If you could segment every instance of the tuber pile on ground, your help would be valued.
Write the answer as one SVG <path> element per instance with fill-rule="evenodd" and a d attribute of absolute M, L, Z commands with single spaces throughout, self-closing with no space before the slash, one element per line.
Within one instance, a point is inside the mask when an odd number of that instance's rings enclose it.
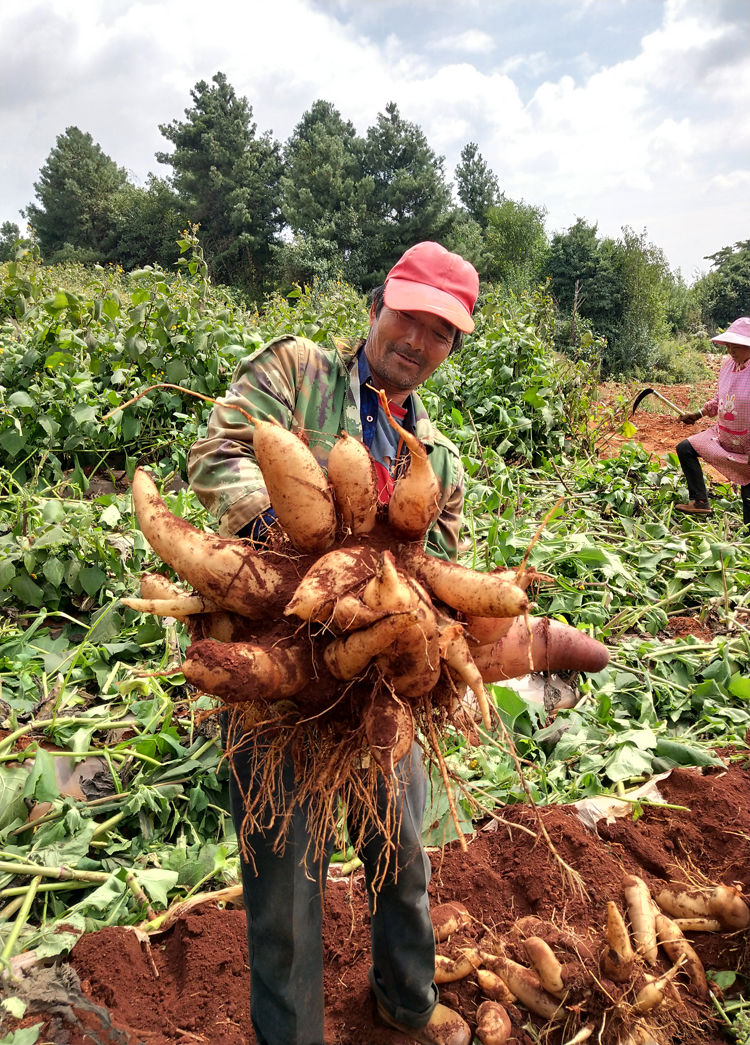
<path fill-rule="evenodd" d="M 524 1011 L 537 1018 L 538 1040 L 543 1041 L 554 1031 L 568 1045 L 597 1040 L 613 1045 L 655 1045 L 680 1039 L 680 1021 L 685 1018 L 684 996 L 689 995 L 696 1010 L 710 1014 L 710 993 L 705 968 L 685 932 L 739 933 L 750 928 L 750 908 L 737 887 L 703 882 L 693 887 L 674 883 L 653 895 L 642 878 L 625 873 L 622 883 L 622 904 L 609 901 L 602 925 L 592 925 L 588 934 L 564 929 L 560 924 L 534 916 L 521 917 L 502 936 L 483 926 L 468 947 L 465 941 L 473 919 L 464 905 L 454 902 L 438 906 L 431 911 L 437 945 L 435 980 L 440 985 L 474 978 L 482 1001 L 477 1006 L 477 1036 L 484 1045 L 503 1045 L 511 1037 L 511 1022 L 522 1024 Z"/>
<path fill-rule="evenodd" d="M 260 548 L 243 539 L 229 539 L 199 530 L 169 512 L 147 472 L 139 468 L 133 480 L 133 501 L 141 529 L 154 551 L 192 590 L 187 592 L 160 574 L 143 575 L 140 598 L 124 600 L 133 609 L 174 617 L 185 625 L 191 641 L 180 669 L 197 690 L 218 697 L 245 729 L 263 737 L 264 754 L 256 767 L 267 800 L 273 797 L 273 776 L 282 759 L 291 753 L 299 782 L 298 800 L 313 802 L 321 847 L 337 822 L 337 796 L 368 807 L 379 777 L 387 782 L 418 734 L 427 756 L 442 765 L 438 737 L 447 725 L 472 733 L 479 718 L 487 730 L 497 723 L 484 685 L 541 670 L 599 671 L 608 661 L 607 648 L 581 631 L 548 618 L 530 618 L 527 591 L 534 571 L 480 573 L 430 555 L 424 549 L 425 535 L 437 516 L 438 485 L 424 447 L 412 434 L 398 428 L 411 458 L 387 505 L 379 503 L 375 470 L 367 448 L 351 436 L 341 435 L 330 452 L 326 475 L 301 437 L 274 423 L 254 419 L 254 449 L 277 519 Z M 248 802 L 247 824 L 253 824 L 265 801 Z"/>

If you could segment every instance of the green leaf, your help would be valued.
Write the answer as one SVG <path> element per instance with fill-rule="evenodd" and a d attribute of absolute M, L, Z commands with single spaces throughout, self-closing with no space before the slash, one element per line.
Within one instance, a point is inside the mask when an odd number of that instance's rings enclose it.
<path fill-rule="evenodd" d="M 46 501 L 42 509 L 42 517 L 46 523 L 60 522 L 66 519 L 66 510 L 62 501 L 55 499 Z"/>
<path fill-rule="evenodd" d="M 430 772 L 430 782 L 431 786 L 422 827 L 422 840 L 424 845 L 434 845 L 441 846 L 458 837 L 451 813 L 447 794 L 439 772 Z M 472 829 L 471 819 L 466 813 L 458 790 L 454 787 L 454 798 L 461 828 L 464 833 L 470 833 Z"/>
<path fill-rule="evenodd" d="M 43 590 L 25 572 L 15 577 L 10 584 L 11 589 L 20 601 L 24 604 L 39 607 L 43 605 L 44 597 Z"/>
<path fill-rule="evenodd" d="M 65 572 L 65 568 L 62 562 L 56 557 L 51 557 L 43 564 L 42 569 L 45 577 L 54 588 L 59 588 L 64 578 Z"/>
<path fill-rule="evenodd" d="M 167 381 L 174 384 L 179 384 L 189 378 L 189 371 L 181 360 L 177 359 L 170 359 L 167 364 L 165 373 Z"/>
<path fill-rule="evenodd" d="M 92 627 L 88 639 L 93 643 L 107 643 L 120 634 L 123 625 L 122 616 L 117 612 L 113 610 L 111 604 L 102 607 L 96 611 L 92 618 Z"/>
<path fill-rule="evenodd" d="M 70 352 L 62 351 L 57 351 L 50 354 L 45 361 L 45 368 L 51 370 L 55 370 L 62 367 L 71 365 L 75 363 L 74 357 Z"/>
<path fill-rule="evenodd" d="M 36 753 L 33 765 L 29 773 L 23 792 L 24 797 L 33 799 L 38 802 L 52 802 L 60 798 L 56 775 L 54 758 L 46 749 L 39 747 Z"/>
<path fill-rule="evenodd" d="M 721 759 L 715 756 L 703 747 L 667 738 L 659 738 L 654 749 L 654 754 L 658 757 L 666 760 L 674 766 L 720 766 L 724 764 Z"/>
<path fill-rule="evenodd" d="M 12 428 L 5 430 L 0 437 L 0 444 L 11 457 L 15 457 L 20 449 L 25 448 L 27 440 L 24 435 Z"/>
<path fill-rule="evenodd" d="M 122 424 L 122 436 L 125 442 L 130 442 L 137 437 L 140 432 L 141 423 L 139 418 L 132 413 L 126 412 L 123 417 Z"/>
<path fill-rule="evenodd" d="M 33 546 L 35 549 L 47 547 L 64 545 L 71 543 L 71 537 L 69 533 L 60 526 L 55 525 L 45 532 L 41 533 L 36 539 Z"/>
<path fill-rule="evenodd" d="M 732 695 L 744 700 L 750 700 L 750 678 L 739 675 L 734 675 L 730 681 L 728 687 L 729 691 Z"/>
<path fill-rule="evenodd" d="M 633 745 L 625 744 L 618 748 L 611 757 L 605 763 L 604 769 L 611 780 L 615 782 L 644 777 L 651 774 L 652 757 L 650 753 L 641 751 Z"/>
<path fill-rule="evenodd" d="M 7 1035 L 0 1039 L 0 1045 L 36 1045 L 44 1023 L 40 1023 L 23 1028 L 19 1028 L 11 1032 Z"/>
<path fill-rule="evenodd" d="M 51 440 L 54 440 L 60 432 L 60 424 L 47 414 L 42 414 L 37 419 L 40 426 L 47 434 Z"/>
<path fill-rule="evenodd" d="M 24 791 L 29 775 L 28 770 L 20 766 L 4 765 L 0 777 L 0 830 L 4 829 L 18 821 L 25 822 L 28 811 L 24 798 Z"/>
<path fill-rule="evenodd" d="M 99 592 L 107 580 L 107 576 L 102 570 L 97 567 L 84 567 L 79 573 L 78 578 L 84 590 L 88 595 L 92 596 Z"/>
<path fill-rule="evenodd" d="M 113 527 L 117 525 L 121 518 L 121 513 L 116 504 L 112 503 L 103 510 L 100 516 L 100 520 L 105 526 Z"/>
<path fill-rule="evenodd" d="M 27 1003 L 17 996 L 5 997 L 0 1003 L 0 1006 L 10 1015 L 19 1021 L 25 1014 L 27 1007 Z"/>
<path fill-rule="evenodd" d="M 93 819 L 81 817 L 76 808 L 70 808 L 64 818 L 52 821 L 39 827 L 35 835 L 32 850 L 36 859 L 40 860 L 46 866 L 56 866 L 69 864 L 75 866 L 80 865 L 80 861 L 86 857 L 92 837 L 97 825 Z M 68 797 L 64 802 L 72 801 Z"/>
<path fill-rule="evenodd" d="M 96 408 L 90 405 L 85 404 L 81 404 L 73 408 L 71 412 L 74 419 L 77 424 L 81 424 L 90 421 L 94 420 L 98 417 Z"/>
<path fill-rule="evenodd" d="M 65 928 L 61 929 L 59 923 L 53 922 L 43 926 L 35 942 L 34 951 L 36 958 L 40 961 L 53 958 L 59 955 L 67 955 L 86 931 L 85 919 L 81 915 L 65 916 L 64 922 Z"/>
<path fill-rule="evenodd" d="M 722 990 L 726 990 L 734 985 L 738 978 L 738 973 L 731 970 L 716 970 L 712 969 L 707 971 L 707 977 Z"/>
<path fill-rule="evenodd" d="M 7 587 L 16 575 L 16 568 L 12 562 L 7 559 L 0 560 L 0 590 Z"/>
<path fill-rule="evenodd" d="M 19 390 L 12 393 L 8 398 L 9 404 L 15 407 L 23 409 L 34 409 L 36 404 L 30 395 L 24 391 Z"/>
<path fill-rule="evenodd" d="M 169 905 L 168 892 L 176 886 L 178 879 L 178 872 L 161 869 L 139 869 L 134 872 L 139 884 L 154 902 L 165 908 Z"/>
<path fill-rule="evenodd" d="M 125 878 L 125 869 L 120 869 L 111 875 L 109 879 L 90 893 L 82 900 L 69 909 L 68 915 L 79 915 L 83 914 L 90 918 L 94 913 L 107 915 L 107 924 L 117 924 L 117 918 L 119 910 L 129 893 Z M 65 921 L 69 921 L 67 915 Z"/>
<path fill-rule="evenodd" d="M 68 295 L 63 290 L 58 290 L 55 295 L 44 302 L 46 308 L 50 310 L 55 310 L 57 311 L 65 309 L 69 303 Z"/>

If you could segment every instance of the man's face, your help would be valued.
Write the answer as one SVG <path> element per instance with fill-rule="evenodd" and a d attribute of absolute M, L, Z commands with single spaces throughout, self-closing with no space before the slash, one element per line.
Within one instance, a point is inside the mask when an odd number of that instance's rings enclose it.
<path fill-rule="evenodd" d="M 383 389 L 392 401 L 401 404 L 409 394 L 428 378 L 450 353 L 456 329 L 448 322 L 435 314 L 419 311 L 394 311 L 383 305 L 380 315 L 376 316 L 374 303 L 370 311 L 370 330 L 365 350 L 375 386 Z"/>

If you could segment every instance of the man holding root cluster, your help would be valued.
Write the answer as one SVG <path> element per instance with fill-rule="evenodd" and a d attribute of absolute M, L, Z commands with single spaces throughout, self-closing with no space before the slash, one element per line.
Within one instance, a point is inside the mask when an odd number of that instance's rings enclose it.
<path fill-rule="evenodd" d="M 463 474 L 458 450 L 434 428 L 416 391 L 474 327 L 472 316 L 478 292 L 478 274 L 470 263 L 436 243 L 422 242 L 405 252 L 373 295 L 368 339 L 330 350 L 301 337 L 280 337 L 241 362 L 227 396 L 211 415 L 207 435 L 192 447 L 189 462 L 190 483 L 200 499 L 218 519 L 220 534 L 242 536 L 261 544 L 275 517 L 254 453 L 252 427 L 234 405 L 259 418 L 274 418 L 293 431 L 303 431 L 318 462 L 325 468 L 329 451 L 342 430 L 365 444 L 376 464 L 380 503 L 387 503 L 401 462 L 399 438 L 380 405 L 377 390 L 386 394 L 392 415 L 425 444 L 440 490 L 437 516 L 425 540 L 433 555 L 456 559 L 463 500 Z M 305 804 L 295 803 L 295 768 L 290 759 L 279 770 L 277 784 L 282 799 L 270 811 L 263 828 L 245 834 L 247 859 L 242 860 L 243 891 L 248 920 L 252 1023 L 259 1045 L 324 1045 L 322 899 L 332 840 L 322 860 L 310 860 L 315 831 Z M 433 980 L 435 953 L 427 890 L 431 868 L 420 839 L 427 784 L 417 744 L 395 767 L 396 795 L 378 794 L 378 815 L 370 827 L 357 825 L 370 902 L 372 963 L 369 978 L 379 1017 L 385 1024 L 426 1045 L 468 1045 L 471 1035 L 465 1020 L 441 1003 Z M 247 799 L 257 784 L 257 755 L 250 734 L 225 738 L 232 755 L 230 793 L 235 826 L 241 838 Z M 278 845 L 283 819 L 284 845 Z M 274 811 L 292 810 L 283 818 Z"/>

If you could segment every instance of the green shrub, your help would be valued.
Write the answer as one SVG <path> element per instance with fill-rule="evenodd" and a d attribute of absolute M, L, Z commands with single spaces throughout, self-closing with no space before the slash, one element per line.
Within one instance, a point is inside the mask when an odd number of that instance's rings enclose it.
<path fill-rule="evenodd" d="M 713 375 L 701 353 L 694 345 L 674 340 L 667 340 L 658 346 L 653 363 L 652 371 L 647 380 L 673 384 L 691 384 L 712 379 Z"/>
<path fill-rule="evenodd" d="M 494 286 L 484 291 L 475 314 L 476 327 L 459 354 L 450 357 L 427 383 L 425 398 L 434 397 L 433 416 L 439 418 L 456 410 L 453 419 L 458 428 L 450 436 L 464 442 L 478 441 L 505 459 L 533 461 L 562 449 L 569 440 L 577 438 L 586 422 L 589 404 L 595 392 L 596 368 L 576 360 L 561 361 L 553 346 L 554 321 L 552 301 L 544 289 L 517 298 Z"/>

